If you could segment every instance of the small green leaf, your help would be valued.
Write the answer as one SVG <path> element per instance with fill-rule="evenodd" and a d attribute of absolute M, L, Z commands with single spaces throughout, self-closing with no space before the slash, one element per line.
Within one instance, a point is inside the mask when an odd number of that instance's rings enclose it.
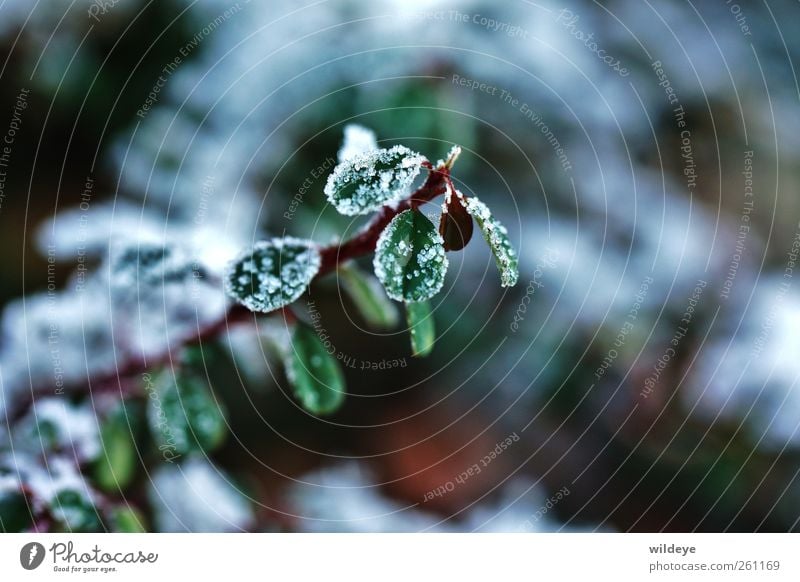
<path fill-rule="evenodd" d="M 430 220 L 417 210 L 408 210 L 396 215 L 379 237 L 373 264 L 376 275 L 383 285 L 389 297 L 396 300 L 410 302 L 424 301 L 436 295 L 442 288 L 448 264 L 443 245 L 443 240 Z"/>
<path fill-rule="evenodd" d="M 491 213 L 487 206 L 476 197 L 469 197 L 467 201 L 467 211 L 476 219 L 485 239 L 489 245 L 501 274 L 501 287 L 513 287 L 518 282 L 518 260 L 517 255 L 508 238 L 506 229 Z"/>
<path fill-rule="evenodd" d="M 212 451 L 222 443 L 226 435 L 226 425 L 219 403 L 215 401 L 204 378 L 189 372 L 177 371 L 174 376 L 170 370 L 164 370 L 153 379 L 152 388 L 149 392 L 148 407 L 148 423 L 159 450 L 174 457 L 197 450 Z"/>
<path fill-rule="evenodd" d="M 303 324 L 298 323 L 293 334 L 290 361 L 287 365 L 287 376 L 293 386 L 296 397 L 300 400 L 304 408 L 313 414 L 324 415 L 333 413 L 341 406 L 345 397 L 345 381 L 338 362 L 327 350 L 313 329 Z"/>
<path fill-rule="evenodd" d="M 364 214 L 377 210 L 386 204 L 400 199 L 408 193 L 411 185 L 420 172 L 425 158 L 405 147 L 400 145 L 387 149 L 380 149 L 352 156 L 336 166 L 329 177 L 324 190 L 328 200 L 341 214 L 350 216 Z"/>
<path fill-rule="evenodd" d="M 413 355 L 416 356 L 424 357 L 430 354 L 433 348 L 435 341 L 435 324 L 429 301 L 406 303 L 406 311 L 407 321 L 410 332 Z"/>
<path fill-rule="evenodd" d="M 64 489 L 57 494 L 52 503 L 51 511 L 58 524 L 59 531 L 74 532 L 98 532 L 103 530 L 103 526 L 100 520 L 97 510 L 89 499 L 80 492 L 70 489 Z"/>
<path fill-rule="evenodd" d="M 115 532 L 122 533 L 142 533 L 146 531 L 145 522 L 143 517 L 139 511 L 130 505 L 117 505 L 110 510 L 111 529 Z"/>
<path fill-rule="evenodd" d="M 0 532 L 5 533 L 11 533 L 20 532 L 30 527 L 33 523 L 33 519 L 24 494 L 18 490 L 2 490 L 0 493 Z"/>
<path fill-rule="evenodd" d="M 321 257 L 315 244 L 311 241 L 287 237 L 258 242 L 252 250 L 245 253 L 232 263 L 225 276 L 225 289 L 229 295 L 252 311 L 268 313 L 291 303 L 301 296 L 321 267 Z"/>
<path fill-rule="evenodd" d="M 371 326 L 378 329 L 390 329 L 397 324 L 398 316 L 395 306 L 389 299 L 379 281 L 369 274 L 362 271 L 353 262 L 340 266 L 338 270 L 344 289 L 357 307 L 365 321 Z"/>
<path fill-rule="evenodd" d="M 133 477 L 138 464 L 138 458 L 132 431 L 136 421 L 128 417 L 128 411 L 123 403 L 119 402 L 110 412 L 102 423 L 100 433 L 101 445 L 101 451 L 94 465 L 93 477 L 99 487 L 107 491 L 120 491 L 128 485 Z"/>

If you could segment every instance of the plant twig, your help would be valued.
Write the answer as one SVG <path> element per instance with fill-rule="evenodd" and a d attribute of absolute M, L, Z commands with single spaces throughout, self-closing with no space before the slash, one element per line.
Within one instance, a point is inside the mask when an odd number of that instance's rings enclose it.
<path fill-rule="evenodd" d="M 112 373 L 88 378 L 84 381 L 64 385 L 64 393 L 77 394 L 90 391 L 93 395 L 112 394 L 124 397 L 139 395 L 132 388 L 130 378 L 158 366 L 168 365 L 174 358 L 174 350 L 209 340 L 237 325 L 249 322 L 255 324 L 262 315 L 250 311 L 240 304 L 233 304 L 220 319 L 203 327 L 198 327 L 196 332 L 170 346 L 162 356 L 155 358 L 132 358 L 125 362 Z M 406 210 L 414 209 L 445 193 L 445 185 L 449 179 L 450 167 L 446 164 L 435 168 L 427 160 L 423 165 L 429 172 L 425 181 L 419 188 L 397 204 L 386 206 L 373 218 L 361 232 L 349 240 L 320 248 L 321 266 L 314 280 L 336 269 L 339 264 L 373 252 L 381 233 L 394 217 Z M 8 411 L 9 422 L 15 422 L 25 415 L 35 401 L 53 394 L 52 386 L 31 388 L 24 398 L 10 404 Z M 266 315 L 272 315 L 283 312 L 279 310 Z"/>

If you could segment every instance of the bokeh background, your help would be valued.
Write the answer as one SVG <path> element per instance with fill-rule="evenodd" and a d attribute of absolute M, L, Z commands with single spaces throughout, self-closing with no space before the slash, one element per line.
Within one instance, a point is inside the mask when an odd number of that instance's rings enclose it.
<path fill-rule="evenodd" d="M 800 7 L 793 1 L 746 2 L 358 1 L 6 1 L 0 6 L 2 183 L 0 194 L 0 303 L 3 307 L 0 352 L 0 507 L 5 509 L 3 529 L 76 530 L 235 531 L 794 531 L 800 530 L 800 283 L 795 272 L 800 233 L 800 87 L 794 65 L 800 52 Z M 186 337 L 222 318 L 227 305 L 217 275 L 229 260 L 256 240 L 285 233 L 326 243 L 353 233 L 360 225 L 327 207 L 317 169 L 335 156 L 349 122 L 371 127 L 383 145 L 404 144 L 436 161 L 455 143 L 465 149 L 453 173 L 463 191 L 480 196 L 504 222 L 521 256 L 519 285 L 501 289 L 492 257 L 480 240 L 452 255 L 446 287 L 435 303 L 439 340 L 430 358 L 412 359 L 405 329 L 371 333 L 330 276 L 296 304 L 301 317 L 312 299 L 337 350 L 358 363 L 345 369 L 349 400 L 336 416 L 316 419 L 296 406 L 268 339 L 281 334 L 286 322 L 247 319 L 201 342 L 202 369 L 228 424 L 223 444 L 167 463 L 154 449 L 146 424 L 147 374 L 183 355 Z M 105 258 L 113 245 L 178 244 L 211 274 L 199 287 L 149 291 L 135 278 L 120 280 Z M 127 487 L 98 487 L 94 465 L 103 448 L 98 434 L 120 398 L 135 446 L 135 473 Z"/>

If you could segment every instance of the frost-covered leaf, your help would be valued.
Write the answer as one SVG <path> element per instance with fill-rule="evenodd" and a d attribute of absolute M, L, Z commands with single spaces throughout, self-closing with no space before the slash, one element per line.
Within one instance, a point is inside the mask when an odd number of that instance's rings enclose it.
<path fill-rule="evenodd" d="M 466 209 L 463 194 L 448 187 L 448 192 L 442 208 L 439 231 L 444 241 L 445 251 L 457 251 L 462 249 L 470 242 L 473 232 L 473 219 Z"/>
<path fill-rule="evenodd" d="M 367 214 L 380 208 L 405 196 L 413 182 L 420 172 L 425 158 L 405 147 L 400 145 L 387 149 L 381 149 L 355 156 L 336 166 L 329 177 L 324 190 L 329 202 L 342 214 L 347 215 Z"/>
<path fill-rule="evenodd" d="M 306 410 L 314 414 L 321 415 L 331 414 L 341 406 L 345 397 L 345 381 L 338 362 L 326 349 L 314 330 L 304 324 L 297 324 L 292 337 L 292 348 L 286 368 L 288 378 L 292 385 L 296 396 Z"/>
<path fill-rule="evenodd" d="M 164 370 L 152 379 L 152 386 L 149 390 L 147 417 L 151 432 L 160 451 L 168 451 L 174 457 L 198 450 L 210 452 L 221 444 L 226 434 L 226 425 L 219 403 L 214 399 L 204 378 L 190 372 Z"/>
<path fill-rule="evenodd" d="M 202 458 L 191 457 L 179 466 L 172 464 L 161 464 L 154 474 L 148 496 L 153 507 L 153 521 L 157 531 L 166 532 L 217 532 L 242 531 L 251 526 L 253 521 L 253 513 L 249 502 L 228 475 Z"/>
<path fill-rule="evenodd" d="M 373 263 L 376 275 L 383 285 L 390 298 L 400 301 L 415 302 L 427 300 L 436 295 L 442 288 L 448 264 L 443 245 L 443 240 L 430 220 L 417 210 L 408 210 L 396 215 L 379 237 Z"/>
<path fill-rule="evenodd" d="M 518 257 L 508 238 L 506 229 L 491 213 L 487 206 L 475 197 L 469 197 L 467 201 L 467 210 L 476 220 L 494 256 L 501 275 L 501 286 L 510 287 L 516 284 L 519 276 L 518 267 Z"/>
<path fill-rule="evenodd" d="M 24 488 L 36 512 L 46 508 L 53 521 L 53 530 L 58 531 L 102 531 L 102 525 L 96 509 L 94 500 L 96 495 L 79 470 L 73 453 L 65 451 L 64 457 L 55 453 L 48 454 L 46 466 L 41 460 L 40 456 L 33 457 L 15 450 L 13 455 L 0 455 L 0 488 L 10 474 L 14 475 Z"/>
<path fill-rule="evenodd" d="M 20 482 L 30 493 L 30 498 L 37 503 L 41 502 L 51 504 L 59 492 L 69 490 L 89 492 L 89 487 L 83 475 L 79 473 L 73 456 L 66 457 L 51 453 L 47 458 L 47 467 L 42 463 L 39 456 L 35 457 L 24 454 L 15 449 L 13 455 L 6 455 L 0 456 L 0 474 L 17 476 Z"/>
<path fill-rule="evenodd" d="M 190 257 L 181 250 L 173 246 L 148 243 L 140 244 L 127 244 L 112 253 L 109 266 L 112 286 L 118 289 L 127 289 L 134 293 L 140 287 L 148 285 L 160 285 L 176 282 L 185 282 L 190 280 L 194 277 L 203 279 L 207 276 L 205 270 L 198 262 L 192 261 Z"/>
<path fill-rule="evenodd" d="M 46 398 L 36 401 L 30 413 L 21 420 L 15 429 L 18 436 L 20 449 L 40 454 L 55 450 L 66 451 L 84 461 L 90 461 L 96 458 L 100 452 L 100 444 L 95 416 L 87 405 L 75 405 L 62 398 Z"/>
<path fill-rule="evenodd" d="M 344 129 L 344 140 L 342 146 L 338 152 L 338 161 L 341 163 L 349 160 L 357 156 L 374 151 L 379 149 L 377 141 L 376 134 L 370 129 L 358 124 L 347 124 Z"/>
<path fill-rule="evenodd" d="M 137 419 L 133 418 L 128 407 L 120 401 L 114 405 L 102 422 L 100 431 L 101 445 L 101 451 L 95 464 L 93 474 L 95 483 L 102 489 L 112 492 L 118 492 L 129 484 L 135 473 L 138 463 L 138 456 L 136 451 L 133 432 L 136 427 Z"/>
<path fill-rule="evenodd" d="M 410 333 L 413 355 L 423 357 L 429 355 L 433 348 L 435 341 L 435 324 L 431 308 L 430 303 L 426 301 L 416 302 L 406 303 L 406 315 Z"/>
<path fill-rule="evenodd" d="M 96 532 L 103 531 L 103 526 L 98 511 L 92 502 L 82 491 L 71 489 L 65 489 L 57 493 L 52 503 L 52 513 L 57 522 L 57 530 L 68 532 Z"/>
<path fill-rule="evenodd" d="M 321 257 L 316 245 L 311 241 L 287 237 L 256 243 L 253 249 L 240 256 L 228 269 L 225 279 L 226 292 L 232 297 L 252 311 L 267 313 L 291 303 L 301 296 L 321 267 Z"/>
<path fill-rule="evenodd" d="M 115 334 L 115 341 L 124 349 L 138 355 L 159 355 L 195 336 L 198 328 L 219 320 L 229 307 L 227 299 L 220 289 L 218 280 L 208 272 L 202 257 L 197 257 L 188 245 L 125 244 L 115 246 L 108 263 L 101 268 L 100 274 L 105 277 L 100 286 L 108 285 L 108 289 L 101 289 L 110 301 L 110 312 L 104 318 L 107 326 L 111 320 L 116 329 L 126 329 L 126 334 Z M 93 302 L 92 311 L 98 310 L 104 305 Z"/>
<path fill-rule="evenodd" d="M 387 296 L 380 282 L 371 275 L 361 270 L 353 262 L 339 267 L 339 273 L 343 287 L 354 303 L 363 317 L 370 326 L 379 329 L 390 329 L 396 325 L 398 320 L 397 309 Z"/>
<path fill-rule="evenodd" d="M 25 497 L 19 489 L 13 489 L 5 490 L 0 487 L 0 533 L 7 533 L 20 532 L 30 527 L 33 522 L 32 515 Z"/>

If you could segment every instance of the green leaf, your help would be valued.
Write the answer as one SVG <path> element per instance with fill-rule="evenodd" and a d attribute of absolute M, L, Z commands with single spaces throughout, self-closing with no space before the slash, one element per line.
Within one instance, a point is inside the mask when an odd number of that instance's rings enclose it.
<path fill-rule="evenodd" d="M 311 241 L 286 237 L 258 242 L 252 250 L 245 253 L 232 263 L 225 275 L 225 289 L 229 295 L 252 311 L 265 313 L 276 310 L 297 300 L 303 293 L 319 270 L 321 265 L 321 257 L 315 244 Z"/>
<path fill-rule="evenodd" d="M 338 270 L 344 289 L 357 307 L 365 321 L 374 328 L 381 329 L 391 329 L 397 324 L 398 316 L 395 306 L 389 299 L 379 281 L 369 274 L 361 270 L 353 262 L 340 266 Z"/>
<path fill-rule="evenodd" d="M 412 184 L 420 172 L 425 158 L 405 147 L 400 145 L 387 149 L 380 149 L 353 156 L 337 165 L 329 177 L 324 190 L 328 200 L 341 214 L 352 216 L 369 213 L 379 209 L 386 204 L 400 199 L 408 193 Z"/>
<path fill-rule="evenodd" d="M 291 361 L 287 364 L 287 376 L 293 386 L 295 394 L 305 409 L 314 414 L 321 415 L 331 414 L 341 406 L 345 397 L 345 383 L 342 371 L 335 357 L 329 353 L 313 329 L 303 324 L 297 323 L 292 339 Z"/>
<path fill-rule="evenodd" d="M 138 458 L 135 445 L 133 432 L 136 423 L 135 419 L 131 419 L 124 404 L 120 401 L 110 412 L 103 422 L 100 431 L 100 436 L 102 447 L 98 458 L 95 462 L 93 474 L 95 481 L 99 487 L 107 491 L 120 491 L 128 485 L 133 477 L 138 464 Z"/>
<path fill-rule="evenodd" d="M 416 356 L 424 357 L 430 354 L 433 348 L 435 341 L 435 324 L 430 304 L 428 301 L 418 302 L 406 303 L 406 311 L 407 321 L 410 332 L 413 355 Z"/>
<path fill-rule="evenodd" d="M 448 264 L 443 245 L 443 240 L 430 220 L 417 210 L 408 210 L 396 215 L 379 237 L 373 264 L 376 275 L 383 285 L 390 298 L 400 301 L 415 302 L 427 300 L 436 295 L 442 288 Z"/>
<path fill-rule="evenodd" d="M 196 374 L 177 370 L 174 376 L 170 370 L 164 370 L 154 378 L 149 392 L 148 405 L 148 422 L 159 451 L 174 457 L 198 450 L 209 452 L 217 448 L 223 441 L 226 435 L 226 426 L 222 410 L 211 394 L 206 380 Z"/>
<path fill-rule="evenodd" d="M 145 522 L 143 517 L 140 512 L 133 507 L 128 505 L 117 505 L 110 510 L 110 518 L 112 530 L 119 533 L 142 533 L 146 531 Z"/>
<path fill-rule="evenodd" d="M 59 526 L 60 531 L 77 532 L 98 532 L 104 529 L 96 509 L 89 499 L 76 490 L 64 489 L 57 494 L 53 500 L 51 510 Z"/>
<path fill-rule="evenodd" d="M 33 523 L 33 519 L 24 494 L 18 490 L 2 490 L 0 493 L 0 532 L 5 533 L 11 533 L 20 532 L 30 527 Z"/>
<path fill-rule="evenodd" d="M 485 239 L 489 245 L 501 274 L 501 287 L 512 287 L 517 283 L 519 274 L 518 269 L 518 260 L 517 255 L 510 242 L 507 235 L 507 230 L 491 213 L 488 207 L 476 197 L 469 197 L 467 201 L 467 211 L 476 219 Z"/>

